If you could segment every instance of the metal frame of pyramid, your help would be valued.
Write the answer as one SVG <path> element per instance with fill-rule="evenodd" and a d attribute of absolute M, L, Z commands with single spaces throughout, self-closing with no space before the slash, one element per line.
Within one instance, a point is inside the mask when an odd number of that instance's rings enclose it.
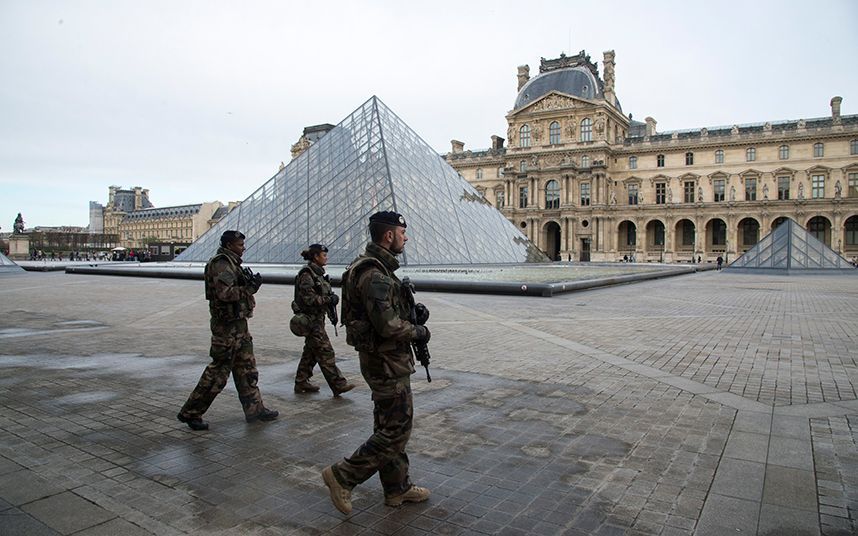
<path fill-rule="evenodd" d="M 216 251 L 223 231 L 236 228 L 246 235 L 244 261 L 254 263 L 301 263 L 300 253 L 310 242 L 328 245 L 330 264 L 347 264 L 363 251 L 368 240 L 368 217 L 377 211 L 392 210 L 403 214 L 408 224 L 409 242 L 401 258 L 402 265 L 445 265 L 547 262 L 548 258 L 409 127 L 374 95 L 318 141 L 294 159 L 176 258 L 176 262 L 208 260 Z"/>
<path fill-rule="evenodd" d="M 798 273 L 858 273 L 858 271 L 848 261 L 818 239 L 803 227 L 790 218 L 780 225 L 730 265 L 727 270 L 741 272 L 765 271 L 771 273 L 793 274 Z"/>

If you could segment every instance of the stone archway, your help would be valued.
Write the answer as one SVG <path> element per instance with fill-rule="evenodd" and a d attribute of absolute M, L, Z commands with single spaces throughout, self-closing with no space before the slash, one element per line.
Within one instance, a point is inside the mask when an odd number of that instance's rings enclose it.
<path fill-rule="evenodd" d="M 754 246 L 760 240 L 760 224 L 756 219 L 748 217 L 741 220 L 738 226 L 738 251 L 744 252 Z"/>
<path fill-rule="evenodd" d="M 684 218 L 676 222 L 674 229 L 674 245 L 673 249 L 676 253 L 679 260 L 686 258 L 686 256 L 690 256 L 693 260 L 696 253 L 696 228 L 694 223 L 691 219 Z"/>
<path fill-rule="evenodd" d="M 825 216 L 816 216 L 808 220 L 806 228 L 810 233 L 827 246 L 831 248 L 831 222 Z"/>
<path fill-rule="evenodd" d="M 560 225 L 554 221 L 550 221 L 545 224 L 543 230 L 544 236 L 545 252 L 551 260 L 561 260 L 560 256 L 562 240 L 562 237 Z"/>
<path fill-rule="evenodd" d="M 637 226 L 632 222 L 628 220 L 624 220 L 619 224 L 618 229 L 617 241 L 618 247 L 618 253 L 625 255 L 627 259 L 634 257 L 638 239 L 637 234 Z"/>

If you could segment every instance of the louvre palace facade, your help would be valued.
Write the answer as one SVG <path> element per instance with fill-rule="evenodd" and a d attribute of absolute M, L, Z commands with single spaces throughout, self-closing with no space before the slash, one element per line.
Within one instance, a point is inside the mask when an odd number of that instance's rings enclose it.
<path fill-rule="evenodd" d="M 848 259 L 858 255 L 858 115 L 840 115 L 841 97 L 832 98 L 828 117 L 659 132 L 652 117 L 640 122 L 623 112 L 614 88 L 614 51 L 603 53 L 602 74 L 584 51 L 576 55 L 541 61 L 539 74 L 530 78 L 529 66 L 518 67 L 518 92 L 513 109 L 507 115 L 507 139 L 493 135 L 490 149 L 470 151 L 455 139 L 445 160 L 552 259 L 590 261 L 616 261 L 628 257 L 640 262 L 688 262 L 700 256 L 705 263 L 723 255 L 731 262 L 789 217 Z"/>

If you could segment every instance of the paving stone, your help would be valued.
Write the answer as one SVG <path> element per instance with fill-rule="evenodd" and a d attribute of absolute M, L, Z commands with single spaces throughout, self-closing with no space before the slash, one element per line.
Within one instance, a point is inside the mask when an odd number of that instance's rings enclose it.
<path fill-rule="evenodd" d="M 757 527 L 760 504 L 759 502 L 711 494 L 698 521 L 695 533 L 698 536 L 720 536 L 737 533 L 754 534 Z"/>
<path fill-rule="evenodd" d="M 764 477 L 767 465 L 761 463 L 735 459 L 725 457 L 719 466 L 710 492 L 720 495 L 760 502 L 762 498 L 763 492 Z"/>
<path fill-rule="evenodd" d="M 816 512 L 817 500 L 813 472 L 774 465 L 768 465 L 766 469 L 765 486 L 763 493 L 763 503 Z"/>
<path fill-rule="evenodd" d="M 70 492 L 66 492 L 36 501 L 23 506 L 21 509 L 45 524 L 64 534 L 68 534 L 100 524 L 117 516 L 116 515 Z"/>
<path fill-rule="evenodd" d="M 758 533 L 762 535 L 775 534 L 788 534 L 798 536 L 815 536 L 820 534 L 819 521 L 817 515 L 813 512 L 769 504 L 763 504 L 761 508 Z"/>
<path fill-rule="evenodd" d="M 27 514 L 16 509 L 16 512 L 6 512 L 0 516 L 0 533 L 4 536 L 57 536 L 61 534 Z"/>

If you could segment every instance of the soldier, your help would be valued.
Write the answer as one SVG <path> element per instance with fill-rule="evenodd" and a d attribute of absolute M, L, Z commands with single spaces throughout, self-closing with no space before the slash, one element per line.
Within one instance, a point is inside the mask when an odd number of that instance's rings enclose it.
<path fill-rule="evenodd" d="M 205 291 L 211 315 L 210 326 L 212 334 L 210 354 L 212 361 L 205 369 L 197 385 L 178 414 L 177 419 L 186 424 L 193 430 L 208 430 L 209 424 L 201 418 L 218 394 L 222 391 L 231 372 L 247 422 L 275 420 L 279 413 L 264 407 L 260 392 L 257 386 L 258 376 L 253 350 L 252 338 L 248 330 L 247 319 L 251 317 L 255 303 L 254 295 L 262 284 L 261 274 L 251 274 L 248 269 L 242 270 L 241 266 L 245 235 L 237 231 L 227 230 L 221 237 L 221 246 L 205 267 Z"/>
<path fill-rule="evenodd" d="M 415 371 L 411 343 L 429 342 L 430 332 L 425 326 L 413 324 L 406 320 L 409 312 L 400 289 L 401 283 L 394 273 L 399 266 L 396 256 L 403 251 L 407 238 L 405 234 L 406 222 L 400 214 L 385 211 L 374 214 L 370 219 L 369 229 L 372 241 L 367 245 L 365 253 L 354 260 L 343 276 L 343 291 L 342 314 L 347 333 L 347 342 L 358 350 L 362 375 L 371 389 L 374 406 L 374 434 L 349 457 L 324 469 L 322 475 L 335 507 L 344 514 L 351 513 L 351 490 L 378 472 L 384 490 L 386 506 L 399 506 L 406 502 L 420 502 L 428 499 L 430 490 L 412 484 L 409 477 L 409 461 L 405 450 L 412 428 L 413 409 L 410 376 Z"/>
<path fill-rule="evenodd" d="M 308 324 L 305 328 L 305 344 L 295 377 L 295 393 L 319 392 L 319 387 L 309 382 L 317 362 L 335 398 L 352 389 L 356 386 L 346 380 L 336 365 L 335 354 L 325 328 L 325 317 L 329 310 L 336 307 L 339 301 L 338 295 L 334 294 L 324 268 L 328 260 L 328 248 L 320 244 L 312 244 L 300 254 L 309 264 L 297 274 L 295 285 L 295 298 L 292 304 L 293 311 L 306 317 Z M 337 322 L 333 317 L 332 322 Z"/>

